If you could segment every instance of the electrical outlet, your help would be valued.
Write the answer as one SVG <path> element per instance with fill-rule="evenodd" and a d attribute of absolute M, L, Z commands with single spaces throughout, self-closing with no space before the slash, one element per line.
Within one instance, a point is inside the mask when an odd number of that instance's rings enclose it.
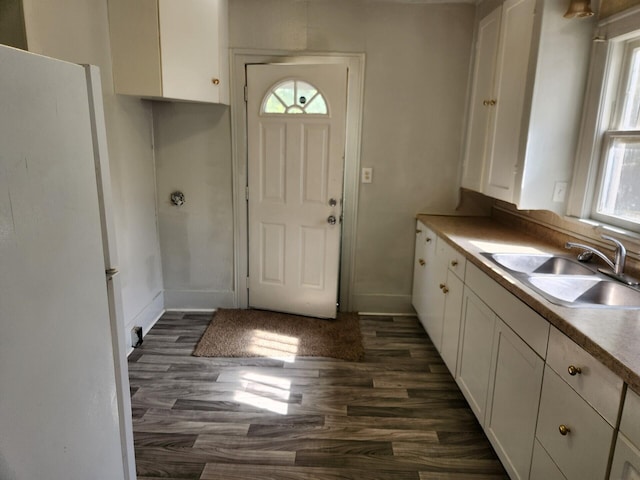
<path fill-rule="evenodd" d="M 555 202 L 563 202 L 565 199 L 567 191 L 568 183 L 566 182 L 556 182 L 555 184 L 552 201 Z"/>
<path fill-rule="evenodd" d="M 361 171 L 361 183 L 372 183 L 372 179 L 373 169 L 370 167 L 363 167 Z"/>

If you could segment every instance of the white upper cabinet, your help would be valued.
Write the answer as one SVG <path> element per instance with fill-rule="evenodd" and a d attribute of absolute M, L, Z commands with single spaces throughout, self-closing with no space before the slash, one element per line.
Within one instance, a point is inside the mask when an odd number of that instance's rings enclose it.
<path fill-rule="evenodd" d="M 479 21 L 473 83 L 470 102 L 462 186 L 514 204 L 522 209 L 544 209 L 564 213 L 566 187 L 572 174 L 594 22 L 588 19 L 565 19 L 566 2 L 558 0 L 506 0 L 501 6 Z"/>
<path fill-rule="evenodd" d="M 164 0 L 108 0 L 114 83 L 116 93 L 151 98 L 229 104 L 228 27 L 228 0 Z"/>

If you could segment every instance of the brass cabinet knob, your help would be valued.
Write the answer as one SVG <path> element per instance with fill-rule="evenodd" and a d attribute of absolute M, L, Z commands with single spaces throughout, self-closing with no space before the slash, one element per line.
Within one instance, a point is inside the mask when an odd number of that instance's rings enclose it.
<path fill-rule="evenodd" d="M 443 289 L 442 287 L 442 291 L 445 295 L 446 294 L 450 291 L 449 290 L 446 286 Z"/>
<path fill-rule="evenodd" d="M 497 102 L 497 100 L 493 99 L 488 102 L 489 107 L 490 106 L 495 106 Z"/>
<path fill-rule="evenodd" d="M 433 240 L 429 237 L 428 237 L 424 240 L 428 243 L 429 243 Z"/>
<path fill-rule="evenodd" d="M 568 367 L 568 371 L 569 375 L 574 376 L 582 373 L 581 369 L 582 368 L 571 365 Z"/>
<path fill-rule="evenodd" d="M 424 259 L 420 258 L 418 261 L 421 266 L 424 266 L 426 263 Z"/>
<path fill-rule="evenodd" d="M 484 100 L 483 102 L 483 106 L 489 106 L 489 102 L 488 100 Z"/>
<path fill-rule="evenodd" d="M 450 266 L 456 267 L 458 265 L 458 261 L 456 260 L 452 260 L 450 264 L 452 265 Z"/>
<path fill-rule="evenodd" d="M 418 234 L 422 232 L 422 230 L 420 229 L 416 229 L 416 234 Z"/>
<path fill-rule="evenodd" d="M 217 78 L 212 78 L 211 81 L 213 85 L 218 85 L 220 84 L 220 80 Z"/>
<path fill-rule="evenodd" d="M 559 431 L 562 436 L 564 436 L 568 435 L 571 431 L 566 425 L 562 424 L 559 427 Z"/>
<path fill-rule="evenodd" d="M 446 285 L 444 283 L 440 283 L 439 286 L 440 289 L 444 289 Z"/>

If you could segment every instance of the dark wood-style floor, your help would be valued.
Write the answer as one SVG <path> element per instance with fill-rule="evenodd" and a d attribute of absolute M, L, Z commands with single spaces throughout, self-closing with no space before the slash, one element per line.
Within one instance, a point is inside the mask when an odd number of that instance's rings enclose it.
<path fill-rule="evenodd" d="M 233 359 L 191 357 L 192 350 L 209 322 L 210 314 L 166 313 L 146 337 L 143 345 L 132 353 L 129 360 L 138 480 L 165 479 L 237 480 L 452 480 L 488 480 L 508 478 L 469 407 L 417 319 L 408 317 L 360 317 L 366 356 L 364 362 L 349 362 L 327 359 L 298 357 L 293 362 L 267 358 Z"/>

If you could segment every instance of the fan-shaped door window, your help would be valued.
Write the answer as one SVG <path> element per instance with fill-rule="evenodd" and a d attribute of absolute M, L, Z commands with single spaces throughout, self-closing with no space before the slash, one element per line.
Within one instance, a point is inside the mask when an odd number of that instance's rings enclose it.
<path fill-rule="evenodd" d="M 329 114 L 327 104 L 322 94 L 313 86 L 305 81 L 297 80 L 286 80 L 275 85 L 266 96 L 262 104 L 262 114 L 302 114 L 325 115 Z"/>

